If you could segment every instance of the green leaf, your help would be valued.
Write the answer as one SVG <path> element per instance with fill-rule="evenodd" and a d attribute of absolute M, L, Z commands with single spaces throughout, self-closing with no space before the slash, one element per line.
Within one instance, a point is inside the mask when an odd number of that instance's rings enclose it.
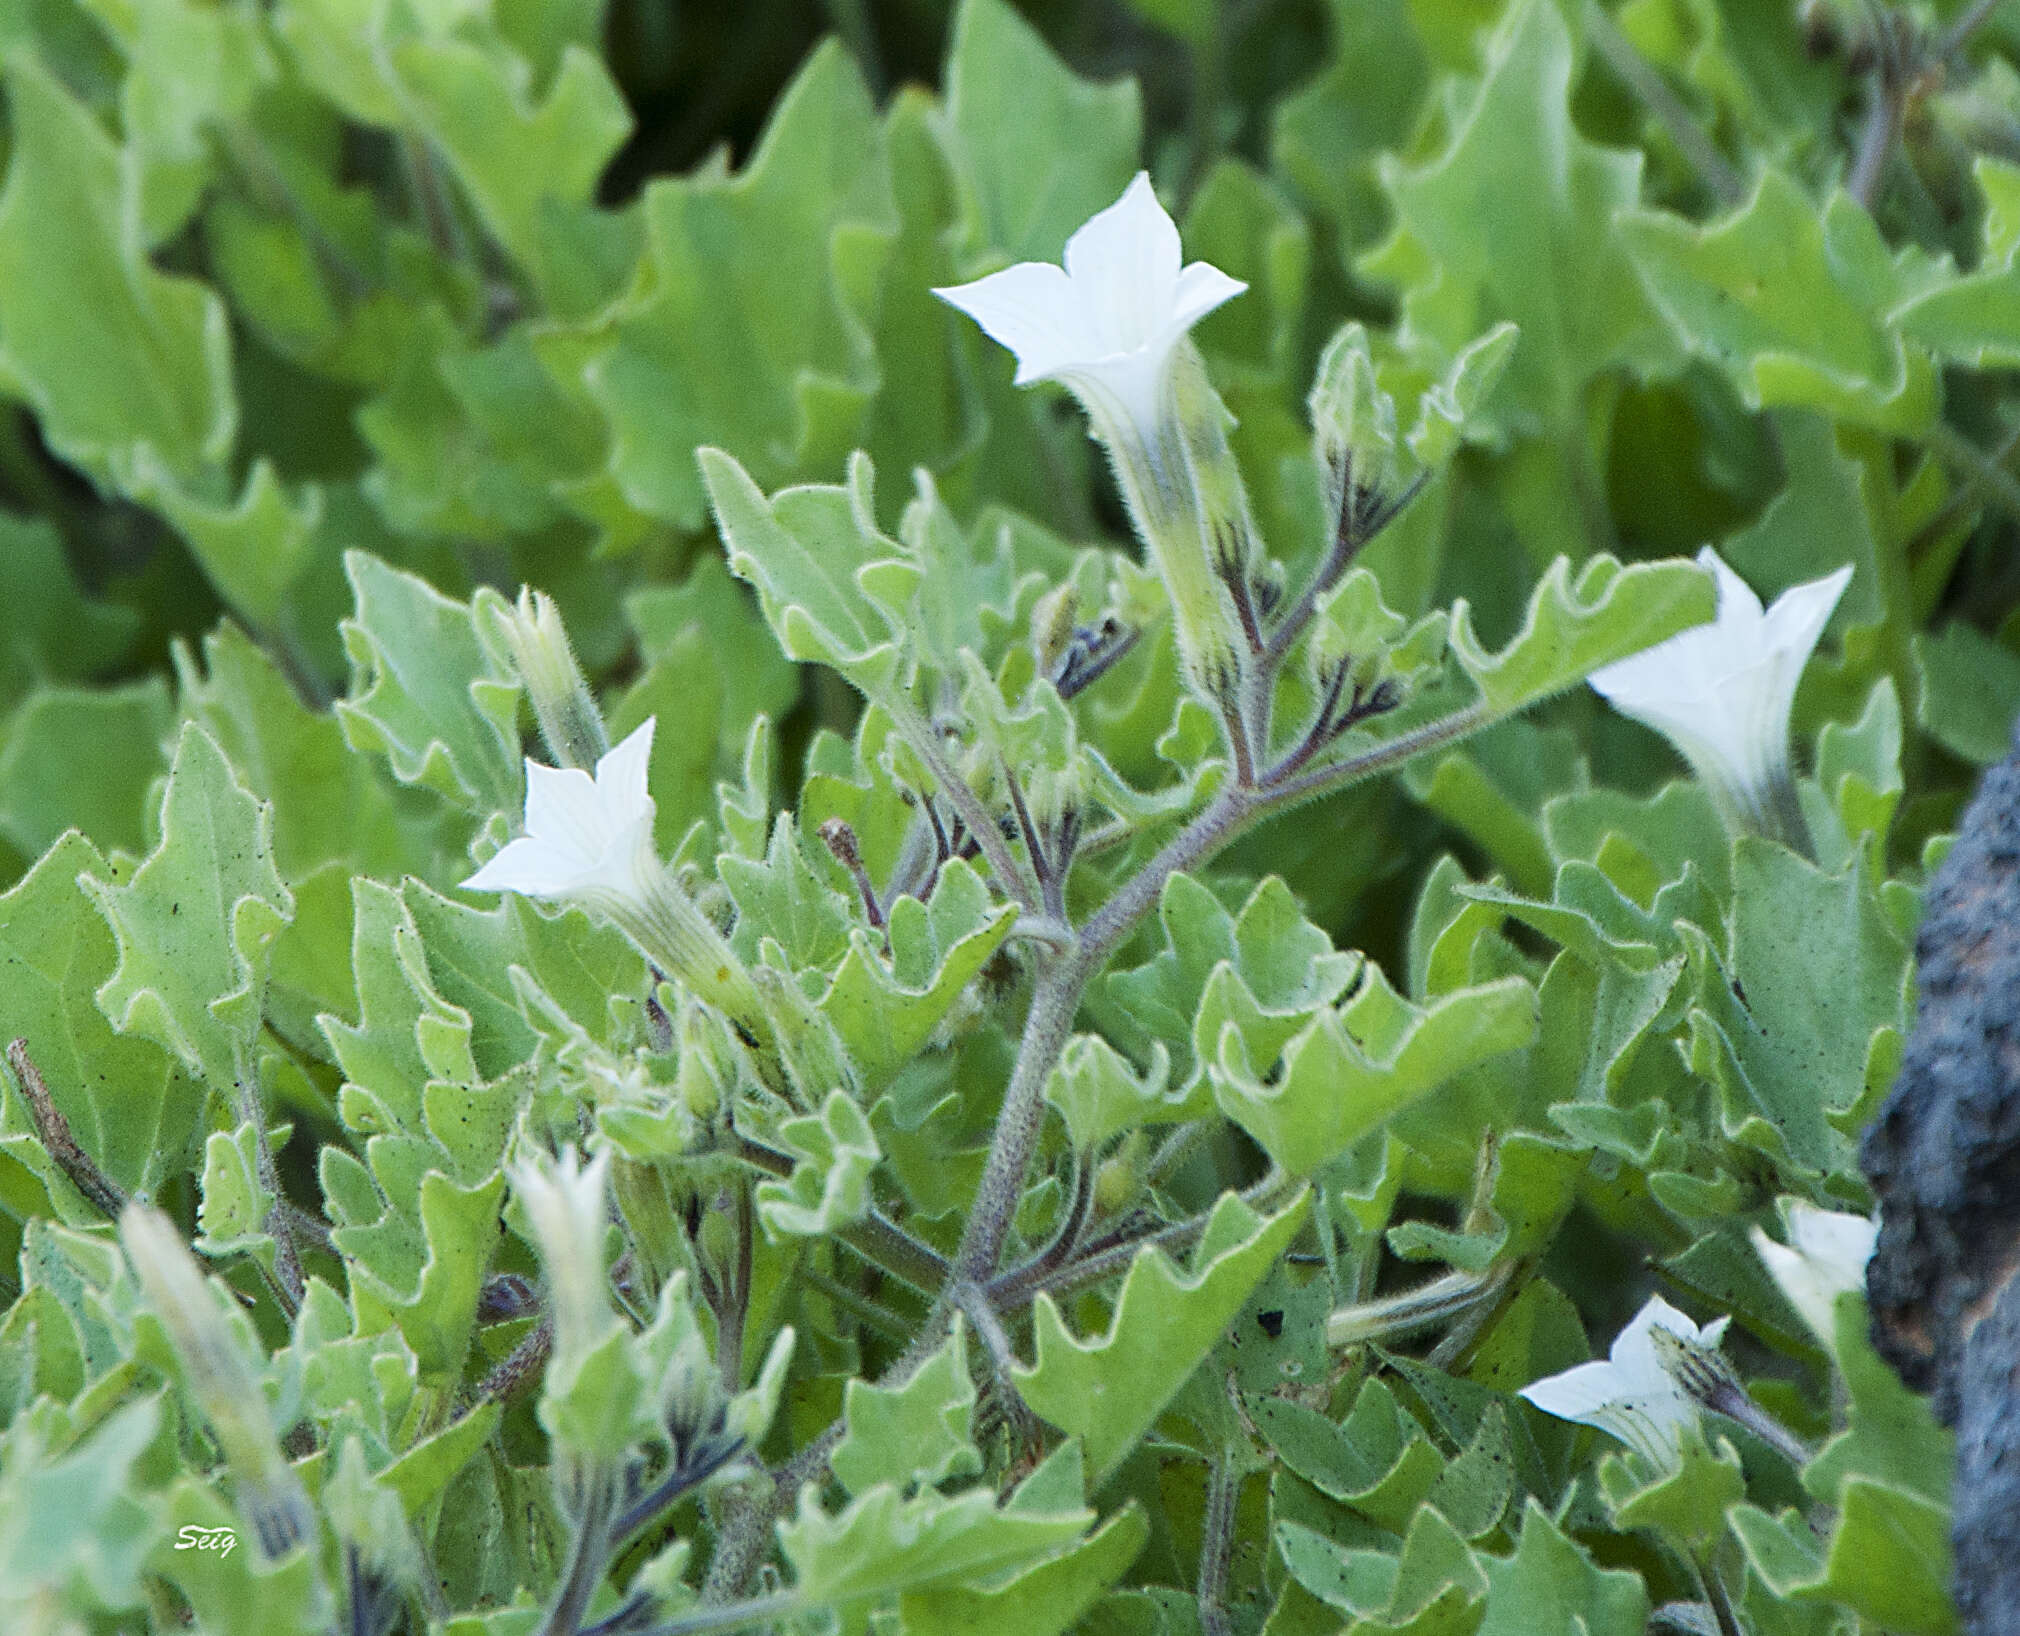
<path fill-rule="evenodd" d="M 1678 1469 L 1664 1472 L 1651 1482 L 1641 1482 L 1621 1456 L 1611 1456 L 1600 1465 L 1599 1480 L 1611 1506 L 1615 1526 L 1622 1530 L 1649 1529 L 1703 1557 L 1725 1533 L 1727 1511 L 1746 1497 L 1746 1483 L 1736 1451 L 1723 1438 L 1715 1452 L 1698 1439 L 1695 1447 L 1686 1442 Z"/>
<path fill-rule="evenodd" d="M 159 274 L 146 260 L 120 155 L 86 107 L 23 53 L 14 53 L 5 70 L 12 134 L 5 189 L 0 194 L 0 382 L 34 407 L 52 448 L 105 481 L 129 482 L 141 453 L 150 452 L 175 473 L 188 475 L 216 466 L 230 450 L 236 418 L 224 304 L 196 280 Z"/>
<path fill-rule="evenodd" d="M 96 991 L 113 970 L 118 948 L 102 917 L 77 882 L 109 872 L 105 859 L 87 839 L 74 833 L 61 841 L 0 901 L 0 1036 L 23 1039 L 73 1134 L 109 1178 L 125 1190 L 154 1192 L 188 1169 L 203 1107 L 202 1093 L 162 1048 L 138 1036 L 116 1034 L 95 1002 Z M 31 1134 L 33 1127 L 15 1097 L 11 1075 L 0 1075 L 6 1148 L 54 1185 L 55 1168 Z"/>
<path fill-rule="evenodd" d="M 0 738 L 0 835 L 27 857 L 38 856 L 68 829 L 81 829 L 105 848 L 140 852 L 146 847 L 145 795 L 162 768 L 162 746 L 175 720 L 167 689 L 157 675 L 128 684 L 100 689 L 52 686 L 35 689 L 20 705 Z"/>
<path fill-rule="evenodd" d="M 1083 1541 L 1039 1563 L 983 1584 L 931 1587 L 903 1592 L 898 1603 L 903 1629 L 918 1636 L 991 1636 L 1010 1630 L 1021 1636 L 1060 1636 L 1073 1629 L 1098 1596 L 1118 1580 L 1145 1548 L 1151 1530 L 1142 1510 L 1132 1503 L 1111 1517 Z"/>
<path fill-rule="evenodd" d="M 552 77 L 543 75 L 540 100 L 534 100 L 532 66 L 502 42 L 481 44 L 467 36 L 440 35 L 393 44 L 386 54 L 403 116 L 426 133 L 461 182 L 489 231 L 549 298 L 566 286 L 567 270 L 550 267 L 556 217 L 564 220 L 563 207 L 587 206 L 605 167 L 631 130 L 624 99 L 601 61 L 575 45 L 564 48 Z"/>
<path fill-rule="evenodd" d="M 880 1088 L 919 1052 L 967 987 L 1007 938 L 1019 914 L 1017 904 L 994 904 L 979 874 L 961 859 L 944 864 L 927 903 L 901 896 L 890 908 L 887 928 L 889 956 L 879 955 L 862 929 L 852 932 L 850 949 L 819 1005 L 871 1088 Z"/>
<path fill-rule="evenodd" d="M 1154 1044 L 1149 1065 L 1141 1075 L 1100 1035 L 1074 1035 L 1067 1043 L 1046 1086 L 1046 1098 L 1064 1117 L 1075 1146 L 1083 1155 L 1092 1153 L 1113 1136 L 1146 1124 L 1170 1124 L 1198 1116 L 1205 1111 L 1201 1095 L 1170 1091 L 1170 1054 L 1161 1041 Z"/>
<path fill-rule="evenodd" d="M 1346 247 L 1367 244 L 1384 223 L 1384 203 L 1375 178 L 1382 155 L 1403 150 L 1418 121 L 1431 65 L 1405 0 L 1330 0 L 1332 56 L 1319 75 L 1277 103 L 1271 120 L 1270 151 L 1273 165 L 1312 206 L 1333 220 Z M 1366 71 L 1372 61 L 1384 65 L 1381 74 Z"/>
<path fill-rule="evenodd" d="M 965 1328 L 958 1320 L 949 1338 L 901 1386 L 881 1387 L 851 1378 L 844 1391 L 845 1434 L 829 1462 L 835 1476 L 852 1495 L 863 1495 L 880 1482 L 889 1482 L 903 1492 L 935 1488 L 952 1478 L 980 1474 L 983 1461 L 972 1440 L 971 1423 L 976 1394 L 967 1363 Z"/>
<path fill-rule="evenodd" d="M 344 562 L 356 599 L 356 614 L 342 624 L 344 644 L 351 666 L 350 696 L 335 705 L 347 739 L 355 750 L 384 755 L 401 783 L 424 785 L 480 817 L 519 809 L 521 770 L 517 729 L 519 686 L 507 664 L 483 644 L 468 606 L 448 600 L 422 580 L 362 552 L 350 552 Z"/>
<path fill-rule="evenodd" d="M 823 1511 L 811 1487 L 802 1490 L 798 1515 L 777 1525 L 781 1548 L 795 1575 L 797 1593 L 806 1603 L 848 1610 L 870 1600 L 908 1589 L 979 1579 L 1049 1556 L 1081 1537 L 1093 1512 L 1078 1508 L 1037 1511 L 998 1506 L 993 1487 L 975 1488 L 949 1498 L 929 1490 L 906 1499 L 895 1486 L 879 1484 L 832 1516 Z M 861 1629 L 860 1618 L 844 1628 Z"/>
<path fill-rule="evenodd" d="M 1810 406 L 1883 431 L 1912 436 L 1927 427 L 1937 407 L 1935 375 L 1925 354 L 1907 346 L 1881 315 L 1907 292 L 1910 282 L 1864 209 L 1840 191 L 1820 211 L 1784 172 L 1765 169 L 1750 200 L 1719 224 L 1703 227 L 1663 212 L 1624 216 L 1619 227 L 1639 272 L 1684 342 L 1726 368 L 1749 407 Z"/>
<path fill-rule="evenodd" d="M 81 590 L 66 557 L 62 537 L 49 521 L 0 514 L 0 606 L 9 610 L 4 629 L 0 629 L 0 711 L 8 708 L 38 680 L 70 680 L 90 678 L 124 657 L 141 623 L 132 607 L 90 599 Z M 11 783 L 0 778 L 0 789 Z"/>
<path fill-rule="evenodd" d="M 1849 1163 L 1848 1142 L 1829 1127 L 1853 1119 L 1866 1093 L 1866 1066 L 1873 1036 L 1881 1028 L 1906 1033 L 1912 966 L 1903 936 L 1882 905 L 1867 872 L 1855 862 L 1831 876 L 1777 845 L 1746 836 L 1735 845 L 1731 941 L 1725 961 L 1714 961 L 1703 933 L 1684 928 L 1698 977 L 1699 1005 L 1691 1013 L 1693 1066 L 1722 1086 L 1728 1131 L 1799 1168 L 1828 1172 Z"/>
<path fill-rule="evenodd" d="M 1651 1608 L 1639 1574 L 1595 1567 L 1584 1551 L 1561 1531 L 1533 1498 L 1525 1509 L 1515 1554 L 1507 1559 L 1482 1559 L 1489 1583 L 1486 1614 L 1478 1636 L 1641 1636 Z"/>
<path fill-rule="evenodd" d="M 1604 555 L 1588 559 L 1574 574 L 1569 558 L 1558 557 L 1535 588 L 1520 630 L 1499 652 L 1488 653 L 1474 634 L 1469 608 L 1463 598 L 1453 605 L 1450 648 L 1459 665 L 1479 689 L 1485 707 L 1498 714 L 1510 713 L 1571 686 L 1602 666 L 1635 653 L 1692 626 L 1710 621 L 1715 611 L 1715 592 L 1710 578 L 1690 562 L 1622 564 Z"/>
<path fill-rule="evenodd" d="M 765 485 L 836 474 L 846 453 L 860 441 L 878 375 L 867 327 L 878 279 L 898 228 L 881 134 L 872 103 L 849 54 L 835 41 L 815 50 L 780 101 L 746 169 L 734 176 L 706 164 L 692 176 L 654 180 L 641 199 L 645 244 L 637 283 L 607 325 L 608 344 L 593 353 L 584 378 L 610 420 L 614 441 L 609 470 L 630 506 L 691 530 L 703 524 L 703 497 L 688 451 L 716 443 L 737 451 Z"/>
<path fill-rule="evenodd" d="M 768 1235 L 775 1238 L 815 1237 L 864 1219 L 872 1205 L 869 1181 L 882 1155 L 868 1120 L 845 1090 L 831 1090 L 820 1112 L 785 1121 L 779 1128 L 780 1138 L 798 1159 L 790 1179 L 763 1181 L 757 1191 L 758 1213 Z"/>
<path fill-rule="evenodd" d="M 1929 349 L 1945 360 L 1983 370 L 2020 366 L 2020 269 L 2016 269 L 2011 212 L 2014 166 L 1990 154 L 1978 154 L 1972 166 L 1986 201 L 1982 222 L 1983 242 L 1979 263 L 1972 274 L 1937 284 L 1900 305 L 1890 316 L 1904 337 Z"/>
<path fill-rule="evenodd" d="M 158 1394 L 126 1405 L 68 1451 L 52 1450 L 33 1422 L 17 1421 L 5 1441 L 9 1457 L 0 1471 L 0 1511 L 12 1524 L 0 1532 L 0 1580 L 14 1606 L 30 1605 L 37 1592 L 55 1604 L 119 1610 L 138 1608 L 143 1602 L 142 1573 L 163 1526 L 136 1490 L 134 1468 L 154 1443 L 163 1418 Z"/>
<path fill-rule="evenodd" d="M 1286 1465 L 1328 1497 L 1350 1507 L 1385 1529 L 1402 1534 L 1443 1473 L 1447 1462 L 1416 1420 L 1400 1409 L 1390 1388 L 1378 1379 L 1363 1384 L 1347 1419 L 1338 1426 L 1317 1411 L 1289 1399 L 1264 1400 L 1253 1409 L 1257 1426 Z"/>
<path fill-rule="evenodd" d="M 733 572 L 756 588 L 766 616 L 788 658 L 831 665 L 873 699 L 888 689 L 897 674 L 905 638 L 904 614 L 918 581 L 918 570 L 899 546 L 877 531 L 866 464 L 853 464 L 849 486 L 788 488 L 768 501 L 741 465 L 720 450 L 705 447 L 697 455 Z"/>
<path fill-rule="evenodd" d="M 1939 744 L 1970 762 L 1986 767 L 2004 759 L 2011 752 L 2016 717 L 2020 717 L 2020 655 L 1961 620 L 1954 620 L 1936 634 L 1917 634 L 1912 641 L 1917 683 L 1916 720 Z"/>
<path fill-rule="evenodd" d="M 1413 169 L 1391 162 L 1382 175 L 1396 214 L 1392 236 L 1359 262 L 1361 272 L 1403 286 L 1402 339 L 1418 343 L 1439 363 L 1456 355 L 1495 323 L 1512 321 L 1522 333 L 1492 406 L 1502 424 L 1575 439 L 1582 397 L 1593 376 L 1618 367 L 1644 371 L 1669 365 L 1674 352 L 1612 226 L 1616 213 L 1639 203 L 1641 155 L 1592 144 L 1573 124 L 1569 102 L 1575 44 L 1558 5 L 1527 0 L 1512 7 L 1488 44 L 1483 77 L 1454 98 L 1449 143 L 1434 157 Z"/>
<path fill-rule="evenodd" d="M 1235 1195 L 1225 1193 L 1214 1207 L 1188 1274 L 1182 1273 L 1159 1248 L 1146 1248 L 1132 1260 L 1106 1333 L 1084 1342 L 1070 1334 L 1051 1296 L 1041 1294 L 1034 1309 L 1035 1364 L 1012 1369 L 1016 1386 L 1033 1409 L 1064 1432 L 1083 1439 L 1090 1493 L 1105 1481 L 1198 1364 L 1304 1221 L 1308 1197 L 1302 1193 L 1275 1215 L 1261 1218 Z"/>
<path fill-rule="evenodd" d="M 1171 1046 L 1181 1049 L 1182 1086 L 1197 1089 L 1226 1028 L 1232 1027 L 1266 1072 L 1286 1043 L 1344 991 L 1363 967 L 1360 954 L 1335 951 L 1327 933 L 1306 919 L 1288 885 L 1273 875 L 1258 885 L 1237 914 L 1230 914 L 1204 883 L 1181 871 L 1168 878 L 1159 901 L 1159 919 L 1167 947 L 1141 966 L 1109 975 L 1106 990 L 1148 1053 Z"/>
<path fill-rule="evenodd" d="M 1207 1065 L 1216 1101 L 1225 1115 L 1243 1127 L 1288 1174 L 1308 1175 L 1373 1132 L 1395 1113 L 1477 1064 L 1532 1042 L 1537 1028 L 1536 999 L 1528 982 L 1512 977 L 1443 995 L 1423 1008 L 1399 997 L 1372 965 L 1358 992 L 1337 1010 L 1324 1010 L 1284 1048 L 1281 1072 L 1252 1062 L 1233 1027 L 1223 1028 L 1217 1059 Z"/>
<path fill-rule="evenodd" d="M 201 668 L 186 647 L 174 654 L 184 710 L 216 740 L 247 787 L 274 806 L 274 862 L 291 883 L 332 861 L 362 872 L 392 874 L 417 861 L 391 787 L 371 763 L 351 750 L 335 717 L 307 708 L 272 660 L 236 627 L 225 623 L 203 639 Z"/>
<path fill-rule="evenodd" d="M 293 898 L 273 865 L 271 808 L 245 789 L 215 741 L 198 726 L 184 725 L 160 807 L 161 842 L 126 883 L 116 884 L 92 873 L 79 877 L 109 922 L 119 946 L 119 964 L 98 991 L 98 1004 L 117 1030 L 156 1041 L 176 1056 L 188 1071 L 219 1094 L 252 1095 L 250 1053 L 260 1026 L 267 943 L 293 915 Z"/>
<path fill-rule="evenodd" d="M 946 109 L 942 132 L 953 160 L 965 229 L 964 261 L 972 274 L 989 262 L 1057 261 L 1068 236 L 1092 215 L 1118 200 L 1140 162 L 1141 112 L 1138 86 L 1129 78 L 1098 86 L 1075 76 L 1006 0 L 963 0 L 953 23 L 945 71 Z"/>

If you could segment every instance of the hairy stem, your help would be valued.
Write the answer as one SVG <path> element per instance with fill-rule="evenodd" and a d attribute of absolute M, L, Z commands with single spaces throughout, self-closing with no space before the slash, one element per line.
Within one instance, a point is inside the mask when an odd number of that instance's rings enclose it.
<path fill-rule="evenodd" d="M 870 1263 L 926 1295 L 937 1295 L 944 1286 L 951 1266 L 946 1258 L 874 1209 L 862 1221 L 837 1229 L 835 1236 Z M 739 1132 L 734 1132 L 737 1157 L 757 1170 L 779 1178 L 790 1177 L 796 1165 L 791 1155 Z"/>
<path fill-rule="evenodd" d="M 1226 1605 L 1227 1584 L 1242 1473 L 1232 1449 L 1225 1449 L 1209 1468 L 1197 1580 L 1197 1603 L 1203 1636 L 1231 1636 L 1232 1626 Z"/>
<path fill-rule="evenodd" d="M 1000 888 L 1030 909 L 1040 909 L 1040 898 L 1026 871 L 1019 867 L 995 820 L 972 787 L 949 762 L 933 730 L 908 699 L 890 698 L 878 701 L 939 784 L 999 880 Z"/>

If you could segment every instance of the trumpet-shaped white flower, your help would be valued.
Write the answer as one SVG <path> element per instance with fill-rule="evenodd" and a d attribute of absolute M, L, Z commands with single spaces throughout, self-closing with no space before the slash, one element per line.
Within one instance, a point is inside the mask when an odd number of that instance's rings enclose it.
<path fill-rule="evenodd" d="M 695 994 L 725 1014 L 747 1039 L 770 1037 L 770 1022 L 745 967 L 660 861 L 654 841 L 655 805 L 646 779 L 656 719 L 650 718 L 597 762 L 594 776 L 577 768 L 557 769 L 526 761 L 525 834 L 509 843 L 462 885 L 471 890 L 513 891 L 532 897 L 578 901 L 616 922 L 660 971 L 678 977 Z"/>
<path fill-rule="evenodd" d="M 1823 1210 L 1800 1199 L 1785 1200 L 1783 1212 L 1789 1243 L 1780 1245 L 1757 1226 L 1749 1234 L 1760 1258 L 1785 1296 L 1826 1346 L 1834 1345 L 1836 1301 L 1841 1294 L 1864 1290 L 1866 1266 L 1873 1253 L 1878 1233 L 1877 1223 L 1863 1216 Z"/>
<path fill-rule="evenodd" d="M 1770 833 L 1799 845 L 1803 832 L 1789 761 L 1789 720 L 1800 676 L 1851 576 L 1849 565 L 1826 577 L 1787 590 L 1766 612 L 1750 587 L 1709 547 L 1699 553 L 1698 563 L 1717 577 L 1718 595 L 1716 618 L 1594 673 L 1589 682 L 1616 709 L 1666 735 L 1689 762 L 1732 830 Z"/>
<path fill-rule="evenodd" d="M 597 762 L 595 776 L 575 768 L 551 768 L 526 760 L 525 835 L 509 843 L 462 885 L 473 890 L 509 890 L 536 897 L 561 898 L 612 893 L 639 901 L 649 896 L 660 869 L 653 843 L 654 804 L 646 779 L 656 720 L 650 718 Z"/>
<path fill-rule="evenodd" d="M 1134 427 L 1146 445 L 1155 447 L 1173 355 L 1195 323 L 1248 287 L 1204 261 L 1183 266 L 1179 230 L 1157 199 L 1146 173 L 1138 173 L 1118 202 L 1094 216 L 1071 236 L 1064 250 L 1064 268 L 1047 263 L 1023 262 L 963 286 L 936 289 L 934 293 L 972 317 L 990 336 L 1017 355 L 1016 385 L 1055 379 L 1076 392 L 1106 436 L 1115 421 Z"/>
<path fill-rule="evenodd" d="M 1603 1429 L 1662 1468 L 1678 1464 L 1680 1435 L 1698 1416 L 1697 1401 L 1665 1367 L 1652 1332 L 1659 1328 L 1692 1346 L 1713 1352 L 1718 1346 L 1729 1321 L 1725 1317 L 1701 1327 L 1659 1297 L 1652 1298 L 1616 1338 L 1605 1361 L 1596 1360 L 1532 1383 L 1519 1394 L 1547 1414 Z"/>

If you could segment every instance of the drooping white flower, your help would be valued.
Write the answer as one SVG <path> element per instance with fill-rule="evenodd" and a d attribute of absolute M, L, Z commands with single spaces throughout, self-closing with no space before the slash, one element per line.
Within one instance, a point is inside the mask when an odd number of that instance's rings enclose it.
<path fill-rule="evenodd" d="M 1600 1428 L 1662 1467 L 1675 1467 L 1679 1458 L 1679 1439 L 1685 1427 L 1697 1422 L 1698 1406 L 1682 1384 L 1665 1368 L 1651 1333 L 1659 1327 L 1694 1347 L 1716 1350 L 1729 1321 L 1722 1317 L 1701 1328 L 1659 1297 L 1653 1297 L 1615 1339 L 1606 1361 L 1595 1360 L 1530 1384 L 1519 1394 L 1547 1414 Z"/>
<path fill-rule="evenodd" d="M 1071 236 L 1064 250 L 1064 266 L 1024 262 L 965 285 L 935 289 L 935 294 L 969 315 L 994 339 L 1017 355 L 1016 385 L 1055 379 L 1076 392 L 1107 436 L 1107 420 L 1132 425 L 1146 444 L 1155 444 L 1173 354 L 1194 324 L 1248 287 L 1204 261 L 1183 266 L 1179 230 L 1157 199 L 1147 174 L 1139 172 L 1117 203 L 1095 215 Z"/>
<path fill-rule="evenodd" d="M 1851 566 L 1787 591 L 1766 611 L 1750 587 L 1708 547 L 1696 559 L 1718 580 L 1717 617 L 1591 675 L 1589 683 L 1619 711 L 1665 734 L 1690 763 L 1731 829 L 1772 834 L 1799 844 L 1803 833 L 1789 760 L 1789 718 L 1801 674 L 1852 575 Z"/>
<path fill-rule="evenodd" d="M 1760 1258 L 1785 1296 L 1826 1346 L 1834 1345 L 1836 1301 L 1841 1294 L 1864 1290 L 1866 1265 L 1874 1252 L 1879 1225 L 1865 1216 L 1823 1210 L 1801 1199 L 1787 1199 L 1782 1206 L 1789 1243 L 1777 1243 L 1757 1226 L 1749 1234 Z"/>
<path fill-rule="evenodd" d="M 595 776 L 575 768 L 552 768 L 526 760 L 525 834 L 511 842 L 461 885 L 473 890 L 514 891 L 533 897 L 560 898 L 610 893 L 643 900 L 659 867 L 652 840 L 655 805 L 648 789 L 647 772 L 656 719 L 650 718 L 597 762 Z"/>

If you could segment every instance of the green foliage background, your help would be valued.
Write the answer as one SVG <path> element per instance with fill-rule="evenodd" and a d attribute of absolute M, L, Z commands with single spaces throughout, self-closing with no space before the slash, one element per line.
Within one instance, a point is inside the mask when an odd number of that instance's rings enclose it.
<path fill-rule="evenodd" d="M 177 1528 L 248 1523 L 194 1389 L 94 1202 L 50 1155 L 16 1080 L 1 1079 L 0 1620 L 9 1630 L 323 1631 L 373 1583 L 411 1629 L 538 1630 L 572 1536 L 548 1468 L 554 1419 L 656 1391 L 682 1324 L 772 1465 L 846 1418 L 831 1471 L 779 1525 L 776 1600 L 739 1616 L 689 1607 L 752 1482 L 745 1464 L 616 1556 L 596 1616 L 649 1584 L 656 1616 L 932 1632 L 1636 1632 L 1657 1604 L 1703 1604 L 1693 1551 L 1760 1634 L 1949 1630 L 1946 1439 L 1867 1351 L 1856 1313 L 1820 1348 L 1746 1244 L 1782 1195 L 1865 1209 L 1853 1148 L 1899 1061 L 1920 886 L 1977 768 L 2004 755 L 2020 696 L 2011 376 L 2020 351 L 2020 18 L 2001 8 L 1949 49 L 1960 4 L 1898 13 L 1945 68 L 1916 82 L 1866 209 L 1842 187 L 1865 135 L 1867 12 L 1731 0 L 1301 0 L 663 5 L 652 0 L 10 0 L 0 8 L 0 1043 L 20 1037 L 103 1178 L 164 1205 L 235 1297 L 229 1327 L 319 1519 L 305 1550 L 180 1553 Z M 1107 1229 L 1191 1226 L 1071 1290 L 1019 1285 L 1006 1319 L 1025 1426 L 965 1327 L 908 1383 L 882 1378 L 932 1299 L 856 1253 L 880 1221 L 948 1255 L 971 1208 L 1037 959 L 979 870 L 953 863 L 874 926 L 819 829 L 846 819 L 876 882 L 900 873 L 926 771 L 879 676 L 903 658 L 974 760 L 1103 808 L 1119 843 L 1073 877 L 1076 916 L 1101 905 L 1223 776 L 1216 723 L 1181 691 L 1162 608 L 1080 416 L 928 292 L 1061 245 L 1147 165 L 1199 257 L 1251 286 L 1197 331 L 1265 537 L 1294 585 L 1327 538 L 1303 405 L 1320 349 L 1343 321 L 1366 323 L 1384 385 L 1408 404 L 1499 322 L 1521 339 L 1449 463 L 1364 557 L 1363 605 L 1334 604 L 1322 638 L 1489 700 L 1497 726 L 1259 826 L 1180 875 L 1083 996 L 1012 1240 L 1016 1263 L 1046 1246 L 1084 1174 Z M 744 960 L 772 971 L 840 1054 L 843 1092 L 769 1113 L 705 1018 L 658 1038 L 644 961 L 606 925 L 453 888 L 518 823 L 527 719 L 483 587 L 554 594 L 618 736 L 655 713 L 659 841 Z M 1856 572 L 1797 702 L 1814 859 L 1724 833 L 1665 745 L 1570 684 L 1683 622 L 1685 571 L 1632 568 L 1712 542 L 1765 598 L 1850 561 Z M 1666 1481 L 1513 1394 L 1597 1352 L 1653 1288 L 1736 1327 L 1730 1350 L 1756 1398 L 1824 1451 L 1802 1469 L 1726 1422 Z M 571 1405 L 496 1373 L 534 1323 L 497 1293 L 538 1267 L 501 1170 L 510 1145 L 590 1136 L 618 1154 L 629 1346 Z M 1144 633 L 1124 664 L 1069 705 L 1034 672 L 1033 615 L 1060 584 Z M 1440 1274 L 1487 1291 L 1445 1329 L 1329 1347 L 1327 1317 Z M 1219 1605 L 1194 1598 L 1215 1484 L 1235 1541 Z M 607 1408 L 617 1443 L 669 1461 L 665 1422 Z M 762 1180 L 727 1140 L 730 1106 L 787 1161 Z"/>

